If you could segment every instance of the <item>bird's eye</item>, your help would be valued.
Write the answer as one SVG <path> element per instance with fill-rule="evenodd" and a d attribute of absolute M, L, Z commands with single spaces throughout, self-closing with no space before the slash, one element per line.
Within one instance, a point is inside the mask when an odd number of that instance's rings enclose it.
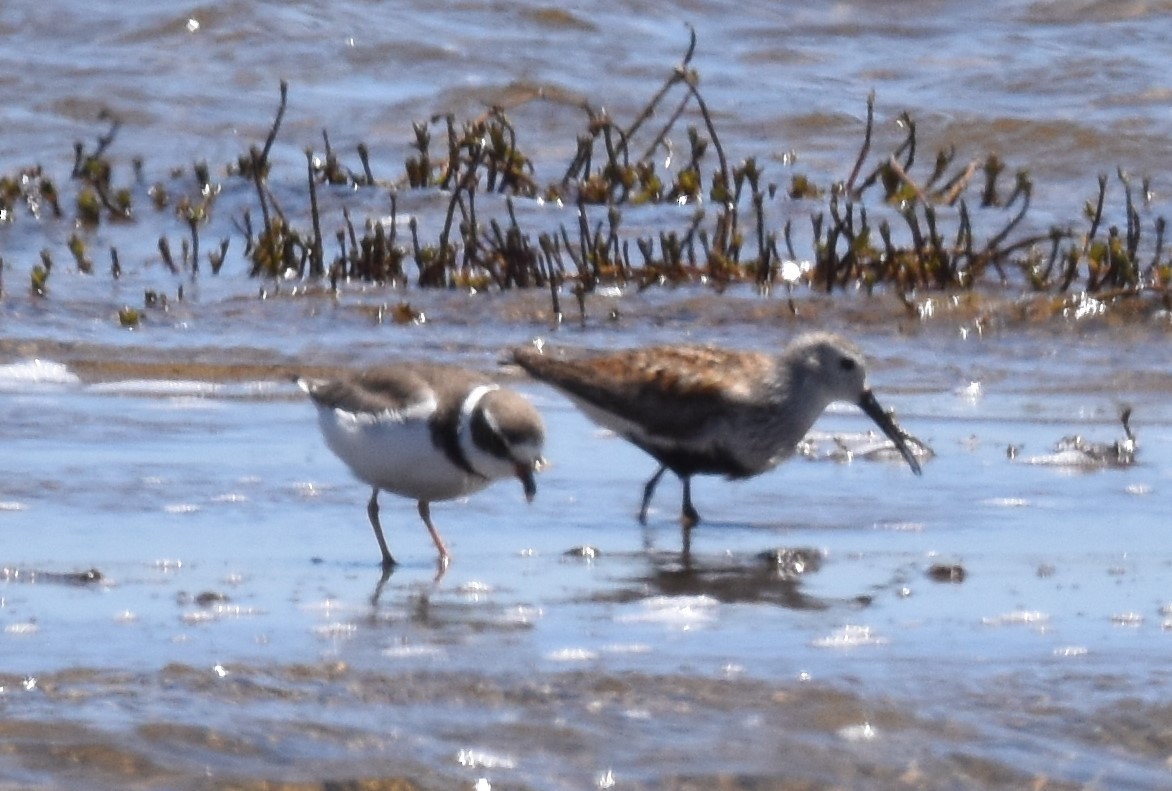
<path fill-rule="evenodd" d="M 839 360 L 839 365 L 842 370 L 848 372 L 853 371 L 856 367 L 856 362 L 852 358 L 844 357 Z"/>

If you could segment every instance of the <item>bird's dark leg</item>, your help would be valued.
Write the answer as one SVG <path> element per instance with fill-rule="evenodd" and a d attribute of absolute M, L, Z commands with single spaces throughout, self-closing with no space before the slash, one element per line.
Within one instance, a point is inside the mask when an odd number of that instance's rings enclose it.
<path fill-rule="evenodd" d="M 688 531 L 702 520 L 692 503 L 691 496 L 691 476 L 681 476 L 683 487 L 683 500 L 681 521 L 686 531 Z"/>
<path fill-rule="evenodd" d="M 368 516 L 380 548 L 382 556 L 382 565 L 384 569 L 392 568 L 396 563 L 386 543 L 379 519 L 379 508 L 377 500 L 379 489 L 375 486 L 368 504 Z"/>
<path fill-rule="evenodd" d="M 430 505 L 428 501 L 420 500 L 418 503 L 418 510 L 419 514 L 427 528 L 439 553 L 439 562 L 441 574 L 450 562 L 450 555 L 438 531 L 433 524 L 430 517 Z"/>
<path fill-rule="evenodd" d="M 644 488 L 644 494 L 641 507 L 638 518 L 641 524 L 646 525 L 647 521 L 647 513 L 652 496 L 657 485 L 666 470 L 666 466 L 661 465 L 656 473 L 649 479 Z"/>

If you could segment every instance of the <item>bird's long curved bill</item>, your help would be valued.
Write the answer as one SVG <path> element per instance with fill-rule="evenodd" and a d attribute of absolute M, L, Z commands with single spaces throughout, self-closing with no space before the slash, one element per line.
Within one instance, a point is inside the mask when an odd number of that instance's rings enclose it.
<path fill-rule="evenodd" d="M 871 391 L 865 390 L 857 405 L 879 426 L 883 432 L 896 446 L 915 474 L 920 476 L 921 470 L 919 462 L 907 443 L 908 435 L 899 427 L 888 413 L 884 411 Z"/>
<path fill-rule="evenodd" d="M 536 484 L 534 474 L 535 470 L 533 465 L 518 464 L 515 469 L 518 478 L 522 483 L 525 495 L 528 502 L 532 502 L 536 493 Z"/>

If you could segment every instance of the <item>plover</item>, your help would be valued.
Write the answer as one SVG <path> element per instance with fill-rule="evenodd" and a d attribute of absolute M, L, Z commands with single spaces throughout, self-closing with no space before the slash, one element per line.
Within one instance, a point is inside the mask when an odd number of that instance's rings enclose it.
<path fill-rule="evenodd" d="M 879 425 L 917 475 L 922 471 L 904 433 L 881 407 L 867 385 L 863 356 L 855 345 L 831 333 L 810 333 L 798 337 L 778 355 L 698 346 L 663 346 L 628 350 L 570 359 L 547 354 L 535 346 L 514 349 L 513 359 L 533 376 L 562 390 L 592 421 L 619 434 L 654 457 L 661 466 L 645 484 L 639 518 L 644 525 L 654 489 L 667 469 L 683 481 L 682 523 L 688 529 L 701 520 L 691 501 L 690 480 L 696 474 L 721 474 L 733 479 L 752 477 L 769 470 L 792 455 L 801 440 L 827 406 L 836 401 L 854 402 Z"/>
<path fill-rule="evenodd" d="M 378 494 L 383 490 L 416 500 L 418 511 L 437 548 L 441 567 L 446 566 L 451 556 L 430 517 L 430 502 L 474 494 L 498 479 L 514 476 L 521 480 L 527 500 L 531 501 L 536 491 L 534 474 L 540 461 L 544 439 L 544 423 L 535 408 L 523 396 L 467 369 L 437 364 L 409 363 L 363 371 L 334 381 L 300 377 L 296 383 L 309 395 L 318 411 L 319 424 L 326 443 L 358 479 L 373 487 L 367 511 L 382 554 L 382 564 L 387 570 L 396 564 L 384 537 L 379 518 Z"/>

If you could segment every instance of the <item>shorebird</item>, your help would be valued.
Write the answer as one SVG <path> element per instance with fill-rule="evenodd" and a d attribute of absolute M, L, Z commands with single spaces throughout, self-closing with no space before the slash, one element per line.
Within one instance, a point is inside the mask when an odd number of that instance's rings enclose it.
<path fill-rule="evenodd" d="M 540 462 L 545 430 L 538 411 L 522 396 L 464 368 L 436 364 L 408 363 L 389 367 L 370 369 L 334 381 L 302 377 L 295 380 L 317 406 L 320 429 L 327 445 L 359 479 L 374 488 L 366 510 L 379 545 L 384 570 L 395 566 L 379 521 L 378 494 L 383 490 L 416 500 L 418 511 L 438 550 L 441 570 L 448 565 L 450 555 L 430 516 L 430 502 L 465 496 L 479 491 L 498 479 L 514 476 L 521 480 L 527 500 L 531 501 L 536 491 L 534 474 Z"/>
<path fill-rule="evenodd" d="M 778 355 L 698 346 L 663 346 L 628 350 L 570 359 L 546 354 L 536 346 L 514 349 L 512 359 L 533 376 L 563 391 L 592 421 L 620 435 L 655 458 L 661 466 L 645 484 L 638 520 L 646 525 L 648 507 L 657 484 L 667 469 L 676 474 L 683 483 L 682 525 L 688 530 L 701 520 L 691 500 L 691 476 L 712 473 L 734 479 L 750 478 L 773 468 L 790 456 L 821 413 L 832 402 L 847 401 L 857 404 L 894 443 L 915 474 L 921 474 L 919 462 L 907 443 L 907 436 L 881 407 L 867 384 L 864 359 L 855 344 L 826 332 L 799 336 Z"/>

